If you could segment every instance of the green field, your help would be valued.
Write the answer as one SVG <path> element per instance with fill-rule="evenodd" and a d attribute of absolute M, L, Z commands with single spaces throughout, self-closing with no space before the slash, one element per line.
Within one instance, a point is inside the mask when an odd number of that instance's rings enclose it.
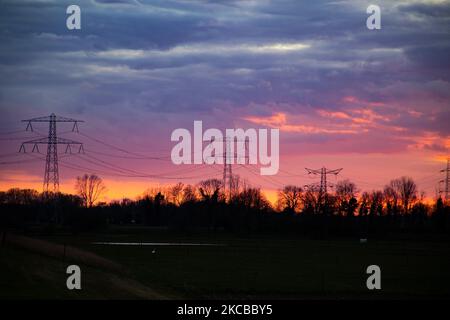
<path fill-rule="evenodd" d="M 95 235 L 73 236 L 65 235 L 42 238 L 49 242 L 69 245 L 66 256 L 50 256 L 10 244 L 3 245 L 0 250 L 1 267 L 0 297 L 37 298 L 133 298 L 166 299 L 181 298 L 220 299 L 273 298 L 279 299 L 364 298 L 450 298 L 450 247 L 448 242 L 437 241 L 385 240 L 370 240 L 363 245 L 357 240 L 309 240 L 291 236 L 263 236 L 239 237 L 230 235 L 205 233 L 193 235 L 143 229 L 124 229 Z M 82 269 L 82 291 L 72 292 L 65 288 L 65 267 L 71 263 L 70 252 L 72 246 L 95 254 L 121 265 L 123 270 L 110 270 L 91 264 L 78 263 Z M 220 244 L 220 246 L 112 246 L 91 244 L 98 241 L 129 242 L 171 242 Z M 382 274 L 381 291 L 369 291 L 366 287 L 366 267 L 372 264 L 380 265 Z"/>

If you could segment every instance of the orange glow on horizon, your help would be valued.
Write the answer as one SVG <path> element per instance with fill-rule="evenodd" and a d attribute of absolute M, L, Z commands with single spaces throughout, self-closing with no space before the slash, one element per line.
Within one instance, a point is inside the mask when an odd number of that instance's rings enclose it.
<path fill-rule="evenodd" d="M 136 181 L 123 181 L 107 179 L 102 179 L 107 189 L 105 193 L 97 202 L 108 202 L 125 199 L 130 199 L 134 200 L 142 196 L 148 189 L 156 189 L 168 187 L 174 184 L 161 184 L 156 182 Z M 42 183 L 43 182 L 29 179 L 27 182 L 25 174 L 19 177 L 24 178 L 20 183 L 17 183 L 19 180 L 17 175 L 15 181 L 0 181 L 0 191 L 6 191 L 13 188 L 28 189 L 33 189 L 39 192 L 42 192 Z M 261 189 L 269 202 L 273 205 L 277 202 L 277 190 L 269 189 Z M 60 183 L 60 191 L 69 194 L 75 194 L 76 192 L 74 187 L 75 183 L 66 183 Z M 34 179 L 37 177 L 31 176 L 29 177 Z"/>

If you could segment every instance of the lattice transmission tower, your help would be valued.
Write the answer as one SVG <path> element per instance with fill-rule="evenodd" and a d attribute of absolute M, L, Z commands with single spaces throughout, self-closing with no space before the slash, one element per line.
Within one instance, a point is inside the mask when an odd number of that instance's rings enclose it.
<path fill-rule="evenodd" d="M 319 191 L 326 194 L 328 190 L 329 185 L 327 181 L 327 175 L 331 175 L 331 174 L 336 176 L 344 169 L 342 168 L 331 170 L 324 167 L 323 167 L 319 169 L 313 169 L 305 168 L 308 173 L 308 174 L 319 175 L 320 173 L 321 178 L 320 183 L 320 187 Z"/>
<path fill-rule="evenodd" d="M 223 191 L 226 197 L 230 201 L 232 197 L 233 190 L 235 185 L 235 180 L 233 176 L 232 169 L 232 161 L 238 161 L 238 157 L 243 159 L 246 164 L 249 158 L 248 152 L 249 149 L 248 140 L 241 140 L 233 139 L 230 137 L 224 137 L 222 141 L 224 142 L 223 149 Z M 239 142 L 243 142 L 244 151 L 244 155 L 239 157 L 236 144 Z"/>
<path fill-rule="evenodd" d="M 444 193 L 444 198 L 446 203 L 448 203 L 450 201 L 449 194 L 450 174 L 450 158 L 447 158 L 447 165 L 445 169 L 440 170 L 440 172 L 445 173 L 445 178 L 446 179 L 439 181 L 444 183 L 444 190 L 441 189 L 440 192 L 441 194 Z"/>
<path fill-rule="evenodd" d="M 72 152 L 72 146 L 78 146 L 78 153 L 84 152 L 83 145 L 81 142 L 57 137 L 56 123 L 58 122 L 73 123 L 72 132 L 78 132 L 78 122 L 83 122 L 85 121 L 57 116 L 53 113 L 49 116 L 40 117 L 24 120 L 21 122 L 27 122 L 26 131 L 33 131 L 32 122 L 49 122 L 49 128 L 48 135 L 47 137 L 30 140 L 22 143 L 19 152 L 26 152 L 26 145 L 33 145 L 32 152 L 39 152 L 39 145 L 46 144 L 47 146 L 45 169 L 43 185 L 43 192 L 46 193 L 51 192 L 55 193 L 59 192 L 59 179 L 58 156 L 58 150 L 57 146 L 60 144 L 66 145 L 65 153 Z"/>
<path fill-rule="evenodd" d="M 224 139 L 225 145 L 224 144 L 223 161 L 223 166 L 224 164 L 223 172 L 223 188 L 225 196 L 227 197 L 227 188 L 228 190 L 228 197 L 231 201 L 233 184 L 232 166 L 230 162 L 229 164 L 228 158 L 231 157 L 231 143 L 230 139 L 225 137 Z"/>

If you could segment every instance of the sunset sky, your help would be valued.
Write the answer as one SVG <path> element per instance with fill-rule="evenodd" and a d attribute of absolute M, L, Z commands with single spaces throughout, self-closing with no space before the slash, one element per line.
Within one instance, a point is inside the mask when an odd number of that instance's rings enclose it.
<path fill-rule="evenodd" d="M 272 199 L 276 190 L 286 184 L 304 185 L 320 180 L 306 174 L 305 168 L 344 168 L 339 176 L 329 180 L 349 179 L 355 182 L 360 190 L 380 189 L 390 180 L 404 175 L 411 176 L 428 197 L 434 197 L 450 147 L 450 1 L 274 1 L 264 0 L 232 1 L 164 1 L 120 0 L 53 1 L 3 0 L 0 5 L 0 190 L 16 187 L 42 189 L 45 148 L 40 149 L 41 155 L 16 154 L 22 141 L 47 135 L 48 124 L 35 124 L 33 133 L 23 131 L 27 125 L 19 120 L 51 114 L 83 120 L 79 125 L 80 133 L 71 133 L 71 124 L 58 124 L 59 136 L 83 142 L 86 155 L 69 155 L 59 148 L 61 191 L 73 192 L 75 177 L 86 172 L 95 172 L 104 179 L 108 190 L 104 200 L 138 196 L 150 187 L 178 182 L 195 183 L 202 179 L 222 177 L 222 166 L 173 165 L 170 160 L 171 132 L 179 127 L 193 130 L 193 120 L 202 120 L 204 128 L 280 128 L 280 170 L 277 176 L 261 177 L 257 166 L 233 166 L 233 172 L 248 180 L 254 187 L 261 187 Z M 81 6 L 82 30 L 66 29 L 66 9 L 71 3 Z M 381 8 L 382 30 L 367 30 L 366 24 L 368 4 L 378 4 Z"/>

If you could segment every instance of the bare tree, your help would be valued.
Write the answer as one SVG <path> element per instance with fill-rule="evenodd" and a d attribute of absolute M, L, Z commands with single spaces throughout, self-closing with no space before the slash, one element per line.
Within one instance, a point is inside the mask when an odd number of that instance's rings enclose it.
<path fill-rule="evenodd" d="M 303 189 L 300 187 L 292 185 L 288 185 L 278 192 L 278 205 L 279 209 L 288 211 L 293 213 L 297 212 L 301 209 Z"/>
<path fill-rule="evenodd" d="M 153 187 L 146 189 L 141 197 L 145 199 L 146 199 L 157 202 L 160 204 L 166 204 L 166 203 L 170 197 L 169 193 L 165 187 L 157 186 L 158 187 Z"/>
<path fill-rule="evenodd" d="M 188 203 L 192 203 L 196 201 L 198 199 L 197 195 L 197 191 L 195 187 L 189 184 L 184 187 L 183 191 L 182 204 Z"/>
<path fill-rule="evenodd" d="M 319 204 L 321 200 L 321 193 L 313 187 L 309 186 L 304 193 L 303 198 L 303 213 L 314 214 L 318 214 L 319 212 L 320 206 Z"/>
<path fill-rule="evenodd" d="M 359 216 L 367 216 L 370 210 L 370 194 L 367 192 L 363 192 L 360 198 L 359 203 L 360 201 L 359 212 Z"/>
<path fill-rule="evenodd" d="M 234 199 L 235 202 L 242 206 L 259 210 L 263 210 L 270 209 L 271 207 L 270 203 L 264 195 L 259 188 L 245 187 Z"/>
<path fill-rule="evenodd" d="M 221 181 L 217 179 L 207 179 L 209 180 L 204 180 L 200 182 L 198 186 L 199 190 L 199 192 L 204 200 L 213 200 L 217 201 L 218 200 L 219 192 L 222 187 L 222 181 Z"/>
<path fill-rule="evenodd" d="M 413 179 L 408 177 L 402 177 L 397 179 L 392 180 L 389 185 L 391 192 L 393 191 L 393 196 L 401 201 L 401 205 L 403 210 L 403 213 L 408 214 L 410 210 L 414 204 L 417 200 L 417 195 L 418 191 L 417 186 Z"/>
<path fill-rule="evenodd" d="M 82 199 L 86 207 L 92 207 L 93 205 L 106 190 L 106 188 L 101 178 L 94 174 L 85 174 L 82 176 L 77 176 L 76 183 L 75 187 L 78 194 Z"/>
<path fill-rule="evenodd" d="M 383 192 L 381 191 L 372 191 L 369 196 L 370 210 L 370 215 L 382 216 L 383 212 Z"/>
<path fill-rule="evenodd" d="M 180 182 L 172 186 L 168 189 L 168 195 L 169 201 L 178 206 L 179 206 L 182 204 L 183 200 L 183 194 L 184 184 Z"/>
<path fill-rule="evenodd" d="M 241 193 L 247 190 L 252 188 L 248 180 L 242 178 L 238 175 L 232 175 L 231 180 L 231 199 L 239 197 Z"/>
<path fill-rule="evenodd" d="M 337 182 L 336 187 L 336 196 L 337 196 L 344 199 L 345 200 L 349 201 L 351 198 L 356 196 L 357 190 L 356 185 L 352 182 L 348 179 Z"/>
<path fill-rule="evenodd" d="M 336 185 L 336 198 L 339 214 L 342 215 L 344 214 L 348 216 L 353 216 L 355 211 L 357 207 L 357 201 L 356 197 L 357 189 L 355 184 L 347 179 L 348 180 L 339 181 Z"/>
<path fill-rule="evenodd" d="M 384 188 L 383 192 L 383 196 L 386 209 L 388 215 L 397 215 L 399 207 L 399 200 L 397 192 L 396 192 L 392 186 L 388 185 Z"/>

